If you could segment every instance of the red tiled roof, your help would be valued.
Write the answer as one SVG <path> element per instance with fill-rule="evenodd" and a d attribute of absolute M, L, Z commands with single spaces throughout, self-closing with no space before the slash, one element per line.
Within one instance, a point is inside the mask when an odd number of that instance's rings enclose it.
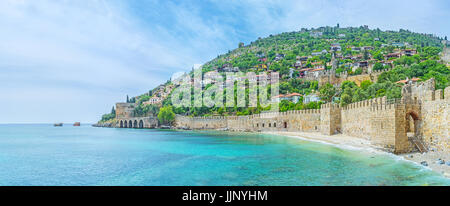
<path fill-rule="evenodd" d="M 401 83 L 405 84 L 409 81 L 407 80 L 401 80 L 396 82 L 397 83 Z M 419 78 L 412 78 L 411 81 L 415 82 L 421 79 Z"/>
<path fill-rule="evenodd" d="M 313 71 L 320 71 L 325 69 L 323 68 L 319 68 L 312 70 Z"/>
<path fill-rule="evenodd" d="M 290 93 L 292 94 L 287 94 L 286 97 L 299 96 L 304 96 L 298 93 Z"/>

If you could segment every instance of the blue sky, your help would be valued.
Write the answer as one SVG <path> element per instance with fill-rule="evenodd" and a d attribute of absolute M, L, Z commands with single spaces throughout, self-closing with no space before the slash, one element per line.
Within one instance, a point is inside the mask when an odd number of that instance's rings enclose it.
<path fill-rule="evenodd" d="M 0 123 L 72 122 L 76 121 L 93 122 L 97 121 L 101 114 L 109 112 L 115 102 L 124 101 L 127 94 L 133 96 L 143 93 L 167 80 L 173 73 L 188 70 L 195 64 L 203 63 L 220 54 L 236 48 L 240 41 L 248 43 L 258 38 L 283 32 L 298 30 L 303 27 L 307 28 L 338 24 L 342 27 L 367 25 L 371 28 L 379 28 L 383 30 L 396 30 L 402 28 L 421 33 L 430 33 L 442 36 L 450 36 L 450 3 L 446 1 L 397 1 L 393 0 L 361 1 L 348 0 L 344 1 L 292 1 L 288 0 L 276 1 L 238 1 L 200 0 L 196 1 L 86 0 L 59 1 L 47 0 L 1 0 L 0 8 Z"/>

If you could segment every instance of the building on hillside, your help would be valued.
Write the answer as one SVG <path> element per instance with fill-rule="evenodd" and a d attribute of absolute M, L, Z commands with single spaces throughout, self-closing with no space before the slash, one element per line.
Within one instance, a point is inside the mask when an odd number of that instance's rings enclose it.
<path fill-rule="evenodd" d="M 310 54 L 313 56 L 319 56 L 323 54 L 327 54 L 328 53 L 325 49 L 319 52 L 314 52 Z"/>
<path fill-rule="evenodd" d="M 343 38 L 347 37 L 346 36 L 345 34 L 339 34 L 338 37 Z"/>
<path fill-rule="evenodd" d="M 390 45 L 397 47 L 402 47 L 406 45 L 403 43 L 397 42 L 395 42 Z"/>
<path fill-rule="evenodd" d="M 404 56 L 412 56 L 418 53 L 417 52 L 415 49 L 404 49 L 402 50 L 401 51 L 401 55 Z"/>
<path fill-rule="evenodd" d="M 341 47 L 339 43 L 332 43 L 330 48 L 332 52 L 333 51 L 341 51 Z"/>
<path fill-rule="evenodd" d="M 277 96 L 272 97 L 272 102 L 281 102 L 283 100 L 292 101 L 290 102 L 297 103 L 302 95 L 298 93 L 289 93 L 291 94 L 287 94 L 285 95 L 281 94 Z"/>
<path fill-rule="evenodd" d="M 369 65 L 368 61 L 359 61 L 361 62 L 357 62 L 355 63 L 357 67 L 368 67 Z"/>
<path fill-rule="evenodd" d="M 292 93 L 285 95 L 285 97 L 284 98 L 289 101 L 292 101 L 294 103 L 298 103 L 300 98 L 302 95 L 298 93 Z"/>
<path fill-rule="evenodd" d="M 265 54 L 263 53 L 258 54 L 258 53 L 254 56 L 257 56 L 259 58 L 264 58 L 265 56 Z"/>
<path fill-rule="evenodd" d="M 310 35 L 312 37 L 316 37 L 314 38 L 321 37 L 323 34 L 323 32 L 315 31 L 313 32 L 311 32 Z"/>
<path fill-rule="evenodd" d="M 300 57 L 297 59 L 304 62 L 308 60 L 308 56 L 301 56 L 303 57 Z"/>
<path fill-rule="evenodd" d="M 274 60 L 277 61 L 283 60 L 282 59 L 286 56 L 283 54 L 279 54 L 277 53 Z"/>
<path fill-rule="evenodd" d="M 351 50 L 356 52 L 360 52 L 361 50 L 361 48 L 359 47 L 351 47 Z"/>
<path fill-rule="evenodd" d="M 420 79 L 421 78 L 416 78 L 414 77 L 410 79 L 408 78 L 404 80 L 397 81 L 396 83 L 402 84 L 406 84 L 408 83 L 412 84 L 417 83 Z"/>
<path fill-rule="evenodd" d="M 295 69 L 296 68 L 302 67 L 302 62 L 299 60 L 297 60 L 294 65 Z"/>
<path fill-rule="evenodd" d="M 320 97 L 316 94 L 308 94 L 310 95 L 305 95 L 303 99 L 303 103 L 306 104 L 310 103 L 311 102 L 316 102 L 320 101 Z"/>
<path fill-rule="evenodd" d="M 147 105 L 160 104 L 163 100 L 162 98 L 154 96 L 155 97 L 152 97 L 147 101 L 142 104 Z"/>
<path fill-rule="evenodd" d="M 295 69 L 293 68 L 289 68 L 289 78 L 292 79 L 293 77 L 293 76 Z"/>
<path fill-rule="evenodd" d="M 390 53 L 385 55 L 385 57 L 387 60 L 391 58 L 398 58 L 402 55 L 401 54 L 400 52 L 395 52 L 397 53 Z"/>
<path fill-rule="evenodd" d="M 226 66 L 225 66 L 217 71 L 221 72 L 239 72 L 239 67 L 233 67 L 229 65 L 228 65 Z"/>

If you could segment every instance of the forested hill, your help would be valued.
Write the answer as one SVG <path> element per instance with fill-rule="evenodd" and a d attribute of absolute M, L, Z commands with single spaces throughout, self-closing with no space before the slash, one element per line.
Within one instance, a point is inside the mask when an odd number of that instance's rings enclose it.
<path fill-rule="evenodd" d="M 370 52 L 375 55 L 384 51 L 391 52 L 396 48 L 420 48 L 435 47 L 442 48 L 442 40 L 447 37 L 442 38 L 429 34 L 425 34 L 415 33 L 408 30 L 390 31 L 383 31 L 379 29 L 370 29 L 366 26 L 345 28 L 339 28 L 339 25 L 334 27 L 322 27 L 315 29 L 305 29 L 295 32 L 287 32 L 276 35 L 271 35 L 266 38 L 261 38 L 243 47 L 243 43 L 239 43 L 239 48 L 219 56 L 203 65 L 204 70 L 212 70 L 226 66 L 227 62 L 231 64 L 230 66 L 237 67 L 242 70 L 247 70 L 257 66 L 261 63 L 260 57 L 267 57 L 266 64 L 275 63 L 268 67 L 271 70 L 287 73 L 289 68 L 296 62 L 296 56 L 308 56 L 316 52 L 320 52 L 324 50 L 330 50 L 330 44 L 335 43 L 340 44 L 343 56 L 352 55 L 352 47 L 372 46 L 376 49 Z M 322 59 L 326 61 L 331 61 L 331 54 L 329 54 L 317 59 Z M 286 56 L 280 61 L 275 62 L 277 54 Z M 385 50 L 378 50 L 381 48 L 385 48 Z"/>
<path fill-rule="evenodd" d="M 350 103 L 373 98 L 385 96 L 389 99 L 400 98 L 402 84 L 409 79 L 418 82 L 436 78 L 436 89 L 442 89 L 450 85 L 450 75 L 449 64 L 444 61 L 442 57 L 444 47 L 448 44 L 447 37 L 439 37 L 429 34 L 421 34 L 402 29 L 398 31 L 383 31 L 379 29 L 371 29 L 367 26 L 342 28 L 337 25 L 333 27 L 323 27 L 315 29 L 305 29 L 295 32 L 288 32 L 257 39 L 249 44 L 239 43 L 237 48 L 225 54 L 220 55 L 203 65 L 203 72 L 213 71 L 224 72 L 254 72 L 258 74 L 276 71 L 280 73 L 280 95 L 286 95 L 280 98 L 280 111 L 321 108 L 321 104 L 331 101 L 338 104 L 345 105 Z M 143 116 L 159 113 L 159 108 L 171 106 L 171 92 L 177 86 L 170 81 L 144 94 L 126 100 L 136 104 L 133 116 Z M 254 108 L 205 108 L 173 108 L 173 112 L 177 114 L 198 116 L 211 115 L 240 115 L 257 114 L 268 109 L 258 106 Z M 337 76 L 351 76 L 376 72 L 381 75 L 374 81 L 366 81 L 358 83 L 345 81 L 340 84 L 318 84 L 318 77 L 328 71 Z M 111 120 L 114 116 L 113 113 L 106 115 L 103 121 Z"/>

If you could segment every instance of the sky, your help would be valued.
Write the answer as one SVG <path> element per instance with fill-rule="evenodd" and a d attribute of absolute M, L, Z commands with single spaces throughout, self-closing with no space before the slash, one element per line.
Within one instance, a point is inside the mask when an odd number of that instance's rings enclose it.
<path fill-rule="evenodd" d="M 102 114 L 110 112 L 114 103 L 125 101 L 126 95 L 137 96 L 167 81 L 173 73 L 190 70 L 194 64 L 203 64 L 220 54 L 236 48 L 239 42 L 249 43 L 260 37 L 314 27 L 339 25 L 343 27 L 367 25 L 372 29 L 397 30 L 401 28 L 420 33 L 431 33 L 442 37 L 450 35 L 450 2 L 444 0 L 428 1 L 417 0 L 407 1 L 385 0 L 368 1 L 342 0 L 319 0 L 315 1 L 291 0 L 270 0 L 262 1 L 250 0 L 238 1 L 230 0 L 162 1 L 142 0 L 0 0 L 0 123 L 51 123 L 60 122 L 71 123 L 77 121 L 88 123 L 96 122 Z"/>

